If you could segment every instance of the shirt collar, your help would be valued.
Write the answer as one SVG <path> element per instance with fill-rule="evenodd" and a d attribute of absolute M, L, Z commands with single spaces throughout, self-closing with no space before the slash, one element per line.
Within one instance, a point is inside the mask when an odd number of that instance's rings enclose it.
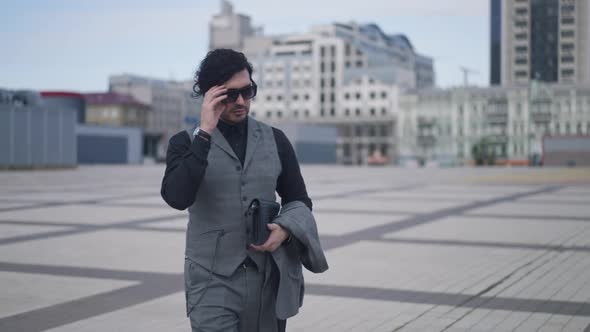
<path fill-rule="evenodd" d="M 244 136 L 246 132 L 248 120 L 247 116 L 244 120 L 236 124 L 231 124 L 222 120 L 223 119 L 219 119 L 217 126 L 217 127 L 221 132 L 224 136 L 231 135 L 239 134 L 240 136 Z"/>

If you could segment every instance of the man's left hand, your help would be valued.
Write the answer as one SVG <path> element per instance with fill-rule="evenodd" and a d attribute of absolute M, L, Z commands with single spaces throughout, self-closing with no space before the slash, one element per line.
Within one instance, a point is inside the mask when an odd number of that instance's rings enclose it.
<path fill-rule="evenodd" d="M 265 243 L 261 245 L 257 245 L 251 244 L 251 247 L 258 251 L 263 251 L 272 252 L 278 248 L 282 243 L 284 241 L 288 238 L 289 234 L 278 224 L 271 223 L 267 224 L 267 228 L 271 231 L 269 237 Z"/>

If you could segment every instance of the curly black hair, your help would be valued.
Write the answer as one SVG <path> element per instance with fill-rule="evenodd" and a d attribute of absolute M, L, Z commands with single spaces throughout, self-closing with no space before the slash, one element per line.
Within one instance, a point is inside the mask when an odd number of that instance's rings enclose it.
<path fill-rule="evenodd" d="M 247 68 L 252 83 L 252 78 L 253 67 L 247 60 L 244 54 L 231 49 L 216 49 L 209 52 L 201 62 L 199 68 L 196 72 L 194 79 L 195 82 L 193 86 L 194 97 L 199 97 L 204 95 L 211 87 L 222 84 L 230 79 L 235 74 Z"/>

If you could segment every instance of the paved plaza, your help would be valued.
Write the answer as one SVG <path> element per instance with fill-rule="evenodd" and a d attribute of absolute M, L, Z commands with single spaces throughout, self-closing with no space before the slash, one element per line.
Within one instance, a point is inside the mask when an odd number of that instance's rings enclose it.
<path fill-rule="evenodd" d="M 314 207 L 314 212 L 330 268 L 326 273 L 315 275 L 306 271 L 306 293 L 301 313 L 287 322 L 287 331 L 583 331 L 590 327 L 590 169 L 459 168 L 445 169 L 353 168 L 334 166 L 303 166 L 303 172 Z M 182 276 L 187 214 L 168 207 L 159 195 L 163 165 L 144 166 L 97 166 L 66 170 L 0 172 L 0 332 L 17 331 L 190 331 L 186 316 Z"/>

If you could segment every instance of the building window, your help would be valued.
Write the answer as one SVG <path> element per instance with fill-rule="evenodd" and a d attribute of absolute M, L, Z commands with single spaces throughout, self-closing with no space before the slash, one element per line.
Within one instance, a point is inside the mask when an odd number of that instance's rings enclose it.
<path fill-rule="evenodd" d="M 528 14 L 528 8 L 524 7 L 524 9 L 522 6 L 521 8 L 517 8 L 516 10 L 516 14 L 519 15 L 524 15 Z"/>
<path fill-rule="evenodd" d="M 333 108 L 330 109 L 330 114 L 331 116 L 335 116 L 335 109 Z"/>
<path fill-rule="evenodd" d="M 566 44 L 562 44 L 561 47 L 562 51 L 573 51 L 574 49 L 574 44 L 572 43 L 568 43 Z"/>
<path fill-rule="evenodd" d="M 304 113 L 305 117 L 309 117 L 309 110 L 305 110 Z"/>
<path fill-rule="evenodd" d="M 359 100 L 361 99 L 361 95 L 358 91 L 355 95 L 356 99 Z"/>
<path fill-rule="evenodd" d="M 528 59 L 526 58 L 516 58 L 515 63 L 520 65 L 524 65 L 528 64 Z"/>
<path fill-rule="evenodd" d="M 267 101 L 271 101 L 272 100 L 272 96 L 271 95 L 267 95 L 266 99 Z"/>
<path fill-rule="evenodd" d="M 515 22 L 515 26 L 521 28 L 523 28 L 527 26 L 527 21 L 521 20 L 516 20 Z"/>
<path fill-rule="evenodd" d="M 387 92 L 384 91 L 381 93 L 381 97 L 384 99 L 388 98 L 387 97 Z"/>
<path fill-rule="evenodd" d="M 568 24 L 574 24 L 574 18 L 572 17 L 565 17 L 561 19 L 561 23 L 565 25 Z"/>
<path fill-rule="evenodd" d="M 561 57 L 561 62 L 564 63 L 573 63 L 574 61 L 574 56 L 572 55 L 565 55 Z"/>
<path fill-rule="evenodd" d="M 561 37 L 574 37 L 574 31 L 572 30 L 565 30 L 561 31 Z"/>
<path fill-rule="evenodd" d="M 309 100 L 309 95 L 307 94 L 305 94 L 304 97 L 305 100 Z"/>
<path fill-rule="evenodd" d="M 345 95 L 344 96 L 346 100 L 348 100 L 350 96 L 350 94 L 349 93 L 345 93 Z"/>
<path fill-rule="evenodd" d="M 333 104 L 335 101 L 335 94 L 332 92 L 330 95 L 330 100 Z"/>
<path fill-rule="evenodd" d="M 280 101 L 282 100 L 282 95 L 277 95 L 277 100 Z"/>
<path fill-rule="evenodd" d="M 370 98 L 373 99 L 375 99 L 375 92 L 371 92 L 370 94 Z"/>
<path fill-rule="evenodd" d="M 357 60 L 359 61 L 356 61 L 356 67 L 362 67 L 363 66 L 363 62 L 361 60 Z"/>
<path fill-rule="evenodd" d="M 356 109 L 355 110 L 355 114 L 358 116 L 360 116 L 361 112 L 359 108 L 358 108 Z"/>
<path fill-rule="evenodd" d="M 517 53 L 524 53 L 528 52 L 528 47 L 526 46 L 518 46 L 514 48 Z"/>
<path fill-rule="evenodd" d="M 350 109 L 346 108 L 345 110 L 345 114 L 346 116 L 350 116 Z"/>
<path fill-rule="evenodd" d="M 573 76 L 574 74 L 574 70 L 572 69 L 565 69 L 561 70 L 561 72 L 562 76 L 567 77 Z"/>
<path fill-rule="evenodd" d="M 335 68 L 335 63 L 333 60 L 331 63 L 331 72 L 335 72 L 336 66 Z"/>
<path fill-rule="evenodd" d="M 298 100 L 299 98 L 300 97 L 296 94 L 293 94 L 292 99 L 294 100 Z"/>
<path fill-rule="evenodd" d="M 294 110 L 293 113 L 294 117 L 297 118 L 299 114 L 298 110 Z"/>
<path fill-rule="evenodd" d="M 325 97 L 324 93 L 321 93 L 320 96 L 320 102 L 323 103 L 325 102 Z"/>
<path fill-rule="evenodd" d="M 267 118 L 271 118 L 271 113 L 272 112 L 268 111 L 267 110 L 266 115 Z"/>
<path fill-rule="evenodd" d="M 371 116 L 375 116 L 376 114 L 376 112 L 374 108 L 371 108 L 370 110 L 370 114 Z"/>
<path fill-rule="evenodd" d="M 282 117 L 282 112 L 281 111 L 277 111 L 277 117 L 280 118 Z"/>
<path fill-rule="evenodd" d="M 320 80 L 320 87 L 323 88 L 324 88 L 325 84 L 325 82 L 323 78 L 321 79 Z"/>
<path fill-rule="evenodd" d="M 561 6 L 561 9 L 562 13 L 567 14 L 575 12 L 575 6 L 572 4 L 565 4 Z"/>
<path fill-rule="evenodd" d="M 382 108 L 381 112 L 382 116 L 385 116 L 387 112 L 386 108 Z"/>
<path fill-rule="evenodd" d="M 528 38 L 528 34 L 526 33 L 517 33 L 515 36 L 516 39 L 519 40 L 527 40 Z"/>
<path fill-rule="evenodd" d="M 320 49 L 320 53 L 321 57 L 324 57 L 325 55 L 325 48 L 323 45 Z"/>
<path fill-rule="evenodd" d="M 525 71 L 516 71 L 515 74 L 517 78 L 527 77 L 527 72 Z"/>
<path fill-rule="evenodd" d="M 333 87 L 334 89 L 335 85 L 335 78 L 331 78 L 331 87 Z"/>

